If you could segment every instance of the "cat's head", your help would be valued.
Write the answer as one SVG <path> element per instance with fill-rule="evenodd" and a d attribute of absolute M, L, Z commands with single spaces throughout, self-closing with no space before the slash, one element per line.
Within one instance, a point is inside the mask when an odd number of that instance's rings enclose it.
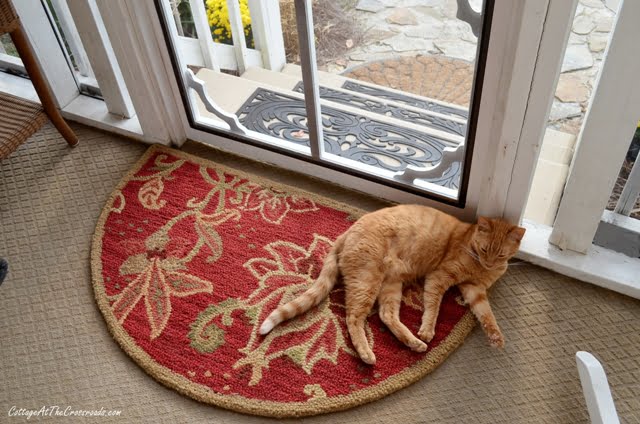
<path fill-rule="evenodd" d="M 479 217 L 472 237 L 470 242 L 472 250 L 477 254 L 478 259 L 482 266 L 488 269 L 493 269 L 503 265 L 513 256 L 517 253 L 522 239 L 525 233 L 525 229 L 501 219 L 494 219 L 483 217 Z"/>

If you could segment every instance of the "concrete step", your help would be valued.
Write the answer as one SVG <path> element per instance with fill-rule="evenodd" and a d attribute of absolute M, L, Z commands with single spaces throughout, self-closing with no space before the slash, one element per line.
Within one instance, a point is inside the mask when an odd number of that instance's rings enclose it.
<path fill-rule="evenodd" d="M 390 117 L 324 100 L 322 100 L 322 107 L 325 132 L 325 140 L 331 148 L 329 152 L 340 156 L 359 161 L 390 170 L 404 169 L 407 165 L 426 166 L 439 160 L 442 149 L 447 146 L 456 146 L 463 138 Z M 238 115 L 245 126 L 252 130 L 300 144 L 308 143 L 304 133 L 301 140 L 297 135 L 306 118 L 303 94 L 281 87 L 247 78 L 237 77 L 203 68 L 197 72 L 197 77 L 203 80 L 212 99 L 225 111 Z M 219 122 L 220 120 L 205 110 L 204 106 L 198 98 L 197 103 L 200 115 Z"/>
<path fill-rule="evenodd" d="M 552 226 L 556 215 L 568 175 L 576 138 L 574 135 L 564 133 L 551 129 L 546 129 L 538 161 L 536 167 L 524 215 L 525 218 L 541 224 Z"/>
<path fill-rule="evenodd" d="M 540 158 L 554 162 L 559 164 L 570 165 L 573 156 L 576 137 L 575 135 L 564 133 L 547 127 L 544 137 L 540 153 Z"/>
<path fill-rule="evenodd" d="M 322 71 L 318 72 L 320 84 L 332 88 L 340 88 L 361 94 L 367 94 L 380 99 L 390 100 L 408 106 L 413 106 L 423 110 L 440 113 L 446 116 L 456 116 L 467 120 L 469 111 L 464 107 L 450 103 L 409 93 L 403 91 L 366 82 Z M 301 66 L 293 64 L 286 64 L 281 73 L 292 75 L 302 79 Z"/>
<path fill-rule="evenodd" d="M 402 121 L 423 126 L 430 132 L 435 130 L 437 134 L 444 133 L 462 137 L 459 141 L 463 140 L 466 135 L 466 119 L 451 115 L 434 112 L 365 94 L 358 93 L 340 88 L 333 88 L 326 85 L 320 85 L 320 96 L 322 100 L 343 106 L 353 107 L 362 112 L 365 111 L 372 112 L 380 116 L 384 116 L 398 119 Z M 241 77 L 293 91 L 303 92 L 302 83 L 297 76 L 286 73 L 279 73 L 255 67 L 247 70 Z"/>

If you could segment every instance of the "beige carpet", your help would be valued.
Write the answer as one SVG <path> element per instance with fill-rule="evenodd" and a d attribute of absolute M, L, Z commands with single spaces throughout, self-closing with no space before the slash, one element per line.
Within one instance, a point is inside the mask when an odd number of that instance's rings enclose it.
<path fill-rule="evenodd" d="M 89 271 L 89 245 L 98 215 L 114 185 L 144 151 L 144 145 L 74 124 L 82 144 L 71 150 L 48 124 L 8 159 L 0 162 L 0 255 L 10 260 L 10 274 L 0 291 L 0 422 L 26 422 L 26 418 L 7 419 L 11 407 L 35 409 L 51 405 L 76 409 L 122 409 L 119 422 L 132 423 L 251 423 L 271 420 L 242 415 L 197 403 L 161 386 L 133 363 L 112 340 L 93 300 Z M 490 296 L 507 341 L 505 351 L 491 350 L 477 327 L 464 345 L 439 368 L 423 380 L 380 401 L 344 412 L 311 418 L 305 421 L 319 423 L 353 422 L 372 423 L 586 423 L 587 415 L 573 356 L 577 350 L 589 350 L 604 362 L 622 423 L 640 423 L 640 302 L 527 264 L 514 265 Z M 369 210 L 384 203 L 313 180 L 239 159 L 193 144 L 185 149 L 223 163 L 309 189 Z"/>

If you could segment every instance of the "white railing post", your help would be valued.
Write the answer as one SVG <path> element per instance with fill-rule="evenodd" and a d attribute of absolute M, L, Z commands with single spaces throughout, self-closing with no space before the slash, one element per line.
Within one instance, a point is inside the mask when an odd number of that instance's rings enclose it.
<path fill-rule="evenodd" d="M 75 62 L 81 75 L 87 77 L 94 77 L 88 58 L 83 46 L 76 26 L 71 14 L 66 0 L 51 0 L 51 4 L 55 12 L 63 32 L 65 39 L 68 44 Z"/>
<path fill-rule="evenodd" d="M 136 114 L 132 103 L 108 35 L 95 0 L 67 0 L 69 10 L 76 24 L 77 30 L 86 49 L 89 60 L 108 110 L 110 113 L 127 118 L 131 118 Z"/>
<path fill-rule="evenodd" d="M 213 70 L 219 72 L 220 68 L 215 59 L 214 48 L 214 43 L 209 25 L 205 7 L 203 0 L 189 0 L 192 15 L 197 36 L 205 65 L 205 67 Z"/>
<path fill-rule="evenodd" d="M 635 162 L 615 208 L 615 212 L 626 216 L 630 215 L 635 205 L 640 194 L 640 154 Z"/>
<path fill-rule="evenodd" d="M 280 72 L 286 63 L 286 55 L 282 30 L 279 0 L 248 0 L 249 9 L 251 17 L 251 24 L 255 48 L 261 52 L 264 66 L 267 69 Z"/>
<path fill-rule="evenodd" d="M 596 86 L 589 105 L 578 141 L 570 172 L 549 241 L 560 248 L 573 250 L 579 252 L 586 252 L 591 246 L 604 210 L 609 199 L 632 136 L 637 125 L 640 108 L 640 86 L 637 82 L 637 77 L 640 73 L 640 55 L 628 53 L 637 50 L 637 16 L 640 16 L 640 1 L 623 1 L 620 5 Z"/>
<path fill-rule="evenodd" d="M 229 19 L 232 35 L 233 44 L 237 61 L 239 74 L 241 75 L 247 70 L 247 50 L 246 39 L 242 22 L 239 0 L 226 0 L 227 3 Z"/>
<path fill-rule="evenodd" d="M 176 25 L 176 30 L 179 36 L 184 36 L 184 33 L 181 22 L 181 17 L 179 12 L 178 7 L 181 1 L 182 0 L 169 0 L 169 2 L 171 9 L 173 18 Z"/>

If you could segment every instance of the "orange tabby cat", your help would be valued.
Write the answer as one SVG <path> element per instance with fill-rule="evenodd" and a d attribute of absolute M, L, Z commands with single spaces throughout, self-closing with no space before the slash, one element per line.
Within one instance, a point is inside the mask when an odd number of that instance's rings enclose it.
<path fill-rule="evenodd" d="M 451 286 L 458 285 L 464 299 L 480 322 L 492 346 L 503 347 L 504 340 L 487 299 L 487 290 L 507 270 L 507 261 L 517 252 L 525 230 L 500 219 L 479 218 L 477 224 L 468 224 L 435 209 L 416 205 L 401 205 L 383 209 L 364 215 L 354 225 L 338 238 L 326 258 L 319 277 L 306 292 L 272 312 L 260 327 L 260 334 L 266 334 L 277 325 L 310 309 L 327 297 L 341 275 L 345 286 L 347 325 L 354 347 L 362 360 L 368 364 L 374 364 L 376 359 L 366 340 L 364 323 L 376 300 L 378 301 L 380 318 L 399 340 L 415 351 L 424 352 L 434 336 L 436 321 L 443 295 Z M 424 277 L 424 312 L 418 339 L 399 319 L 403 283 Z"/>

